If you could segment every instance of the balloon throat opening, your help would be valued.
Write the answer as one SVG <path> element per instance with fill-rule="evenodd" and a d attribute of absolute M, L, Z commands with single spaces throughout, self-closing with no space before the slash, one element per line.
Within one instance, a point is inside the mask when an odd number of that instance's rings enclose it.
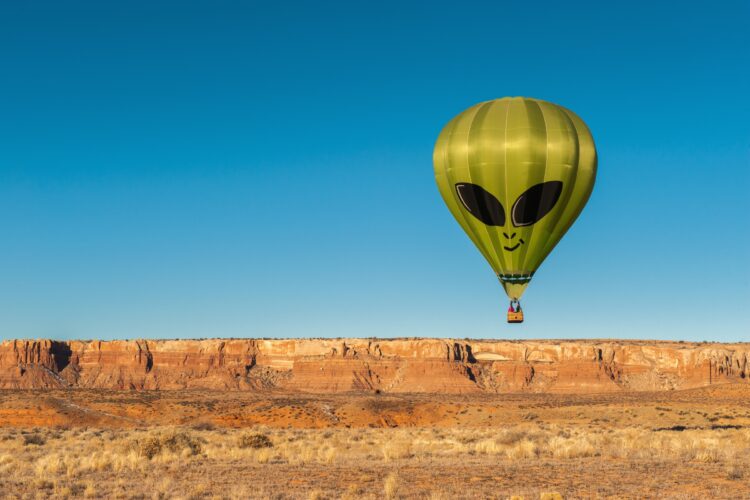
<path fill-rule="evenodd" d="M 512 300 L 519 300 L 523 294 L 534 274 L 533 272 L 521 274 L 520 273 L 508 274 L 504 274 L 498 273 L 497 276 L 507 295 Z"/>
<path fill-rule="evenodd" d="M 520 284 L 526 284 L 533 278 L 534 272 L 521 274 L 520 273 L 506 274 L 502 274 L 498 273 L 498 278 L 501 283 Z"/>

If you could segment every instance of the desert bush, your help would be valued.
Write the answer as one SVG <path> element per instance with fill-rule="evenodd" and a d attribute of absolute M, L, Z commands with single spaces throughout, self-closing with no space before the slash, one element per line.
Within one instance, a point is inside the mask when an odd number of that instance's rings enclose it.
<path fill-rule="evenodd" d="M 196 455 L 202 453 L 202 446 L 200 441 L 189 434 L 185 432 L 177 432 L 164 437 L 162 443 L 164 448 L 174 453 L 178 453 L 187 450 L 190 455 Z"/>
<path fill-rule="evenodd" d="M 265 448 L 258 450 L 255 454 L 255 458 L 257 462 L 262 464 L 267 463 L 268 463 L 271 458 L 271 453 L 269 448 Z"/>
<path fill-rule="evenodd" d="M 54 490 L 55 496 L 63 498 L 67 498 L 75 494 L 69 486 L 62 484 L 56 484 Z"/>
<path fill-rule="evenodd" d="M 337 449 L 332 447 L 327 449 L 326 449 L 323 454 L 323 461 L 328 464 L 330 464 L 334 463 L 337 457 L 338 453 Z"/>
<path fill-rule="evenodd" d="M 35 445 L 40 446 L 45 444 L 46 440 L 41 435 L 37 434 L 28 434 L 23 436 L 24 441 L 24 445 Z"/>
<path fill-rule="evenodd" d="M 163 436 L 159 435 L 153 436 L 148 436 L 142 439 L 138 439 L 128 444 L 128 451 L 133 450 L 140 456 L 151 459 L 166 450 L 173 453 L 186 453 L 189 455 L 196 455 L 202 453 L 202 445 L 200 441 L 189 434 L 185 432 L 175 432 Z"/>
<path fill-rule="evenodd" d="M 732 465 L 727 468 L 726 472 L 727 476 L 727 479 L 733 480 L 737 480 L 742 479 L 744 474 L 743 473 L 742 469 L 734 465 Z"/>
<path fill-rule="evenodd" d="M 462 444 L 471 444 L 477 442 L 479 439 L 479 437 L 475 435 L 464 435 L 459 437 L 458 436 L 457 441 Z"/>
<path fill-rule="evenodd" d="M 557 492 L 544 492 L 540 494 L 540 500 L 563 500 L 563 498 L 561 494 Z"/>
<path fill-rule="evenodd" d="M 86 485 L 85 489 L 83 492 L 83 496 L 86 498 L 95 498 L 97 495 L 96 489 L 94 484 L 93 481 L 89 481 Z"/>
<path fill-rule="evenodd" d="M 539 450 L 536 444 L 528 439 L 524 439 L 506 450 L 506 456 L 511 460 L 520 459 L 534 458 L 539 455 Z"/>
<path fill-rule="evenodd" d="M 324 498 L 323 493 L 319 490 L 315 490 L 311 492 L 310 493 L 308 497 L 309 500 L 321 500 Z"/>
<path fill-rule="evenodd" d="M 553 437 L 547 442 L 545 452 L 555 458 L 574 458 L 594 456 L 598 454 L 596 447 L 590 441 L 588 437 L 583 436 L 579 437 L 566 439 L 559 437 Z"/>
<path fill-rule="evenodd" d="M 491 439 L 486 439 L 476 443 L 473 450 L 479 453 L 490 454 L 494 454 L 498 453 L 502 451 L 503 447 L 496 442 L 495 440 Z"/>
<path fill-rule="evenodd" d="M 523 432 L 514 430 L 505 430 L 498 434 L 495 438 L 498 443 L 504 445 L 511 445 L 519 442 L 527 435 Z"/>
<path fill-rule="evenodd" d="M 37 477 L 41 479 L 48 479 L 53 476 L 62 474 L 67 471 L 68 465 L 62 455 L 58 453 L 54 453 L 50 454 L 46 454 L 38 459 L 34 463 L 34 470 Z"/>
<path fill-rule="evenodd" d="M 361 498 L 364 496 L 365 490 L 364 488 L 357 484 L 350 484 L 342 495 L 340 500 L 353 500 Z"/>
<path fill-rule="evenodd" d="M 269 437 L 264 434 L 245 434 L 239 437 L 239 448 L 251 448 L 256 449 L 273 447 L 273 443 Z"/>
<path fill-rule="evenodd" d="M 393 440 L 386 443 L 382 446 L 383 460 L 388 461 L 396 459 L 406 458 L 412 456 L 412 449 L 410 440 L 405 442 Z"/>
<path fill-rule="evenodd" d="M 34 482 L 34 486 L 39 490 L 52 490 L 54 487 L 54 483 L 51 481 L 44 479 L 38 479 L 38 480 Z"/>
<path fill-rule="evenodd" d="M 721 460 L 720 452 L 718 450 L 708 449 L 697 452 L 695 456 L 695 460 L 705 463 L 715 463 Z"/>
<path fill-rule="evenodd" d="M 387 476 L 384 482 L 384 488 L 385 498 L 390 499 L 395 498 L 397 493 L 398 487 L 398 477 L 397 473 L 393 472 Z"/>
<path fill-rule="evenodd" d="M 161 440 L 157 437 L 152 436 L 139 441 L 136 441 L 135 446 L 136 450 L 140 456 L 150 459 L 161 453 L 162 449 L 162 445 Z"/>
<path fill-rule="evenodd" d="M 14 463 L 16 459 L 15 458 L 12 454 L 2 454 L 4 455 L 0 455 L 0 466 L 8 464 Z"/>
<path fill-rule="evenodd" d="M 69 487 L 71 496 L 77 497 L 81 497 L 83 494 L 86 488 L 86 486 L 82 484 L 78 483 L 72 483 Z"/>

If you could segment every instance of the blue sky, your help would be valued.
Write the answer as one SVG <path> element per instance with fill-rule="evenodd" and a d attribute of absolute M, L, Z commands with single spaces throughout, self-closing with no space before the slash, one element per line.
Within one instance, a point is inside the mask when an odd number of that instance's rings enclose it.
<path fill-rule="evenodd" d="M 750 97 L 748 2 L 490 2 L 486 3 L 398 2 L 284 2 L 4 2 L 0 9 L 0 338 L 421 336 L 501 338 L 562 338 L 605 337 L 735 341 L 750 339 Z M 433 180 L 431 153 L 438 132 L 451 117 L 479 101 L 516 94 L 550 100 L 575 110 L 591 127 L 599 152 L 599 174 L 592 198 L 575 225 L 539 270 L 523 299 L 527 320 L 522 326 L 505 324 L 506 299 L 492 272 L 444 207 Z"/>

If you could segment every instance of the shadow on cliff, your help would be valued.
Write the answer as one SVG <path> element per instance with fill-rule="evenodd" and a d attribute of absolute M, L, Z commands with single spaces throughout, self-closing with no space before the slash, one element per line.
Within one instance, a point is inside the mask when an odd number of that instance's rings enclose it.
<path fill-rule="evenodd" d="M 72 351 L 69 343 L 55 341 L 51 341 L 50 352 L 53 356 L 56 370 L 59 373 L 63 371 L 70 363 L 72 355 Z"/>

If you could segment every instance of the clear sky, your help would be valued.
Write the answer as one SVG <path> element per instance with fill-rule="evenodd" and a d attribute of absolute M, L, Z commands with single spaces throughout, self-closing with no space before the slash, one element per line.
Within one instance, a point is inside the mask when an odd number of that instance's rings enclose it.
<path fill-rule="evenodd" d="M 504 338 L 559 338 L 608 337 L 701 340 L 750 340 L 750 29 L 750 4 L 745 0 L 720 2 L 253 2 L 2 2 L 0 17 L 0 337 L 111 338 L 142 337 L 199 337 L 422 336 Z M 591 128 L 599 151 L 599 173 L 593 195 L 580 218 L 539 270 L 522 300 L 528 320 L 522 325 L 505 324 L 507 300 L 494 274 L 445 208 L 435 185 L 430 155 L 439 130 L 451 117 L 481 100 L 520 95 L 549 100 L 574 110 Z"/>

